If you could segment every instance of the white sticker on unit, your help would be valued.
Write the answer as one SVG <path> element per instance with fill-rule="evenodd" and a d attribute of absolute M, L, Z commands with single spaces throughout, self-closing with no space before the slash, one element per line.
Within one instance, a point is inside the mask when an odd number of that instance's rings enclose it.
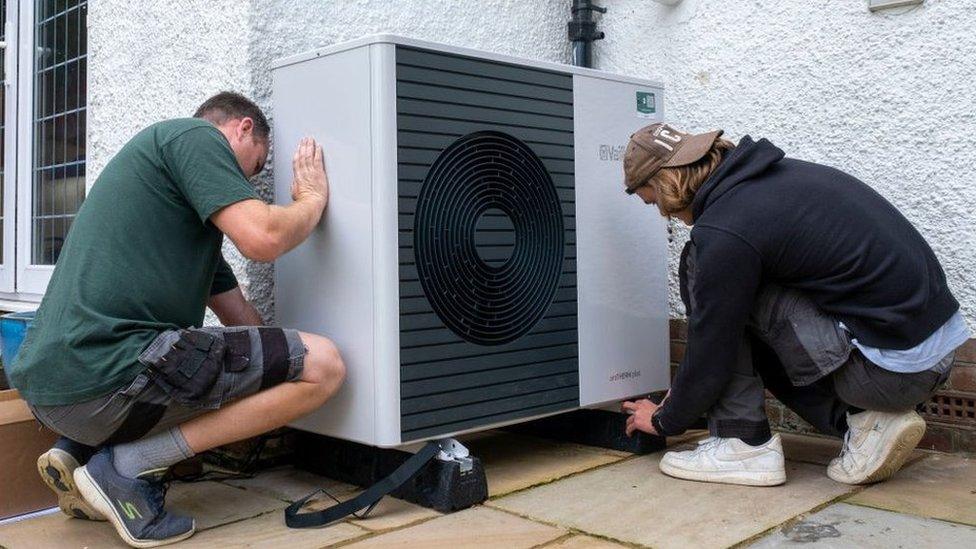
<path fill-rule="evenodd" d="M 636 91 L 636 113 L 639 118 L 646 118 L 648 119 L 656 117 L 656 97 L 654 92 L 642 91 Z"/>

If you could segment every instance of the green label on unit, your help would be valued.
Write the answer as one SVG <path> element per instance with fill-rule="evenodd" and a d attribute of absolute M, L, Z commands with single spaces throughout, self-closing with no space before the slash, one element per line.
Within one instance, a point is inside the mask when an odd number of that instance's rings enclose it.
<path fill-rule="evenodd" d="M 653 118 L 656 112 L 656 100 L 655 93 L 652 92 L 636 91 L 636 106 L 637 116 L 641 118 Z"/>

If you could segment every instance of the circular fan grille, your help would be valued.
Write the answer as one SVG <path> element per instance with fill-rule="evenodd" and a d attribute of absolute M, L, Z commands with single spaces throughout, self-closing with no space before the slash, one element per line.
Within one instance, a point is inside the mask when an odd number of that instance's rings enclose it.
<path fill-rule="evenodd" d="M 419 193 L 414 221 L 414 242 L 417 267 L 423 289 L 435 312 L 446 325 L 465 340 L 484 345 L 499 345 L 516 339 L 530 330 L 545 313 L 557 288 L 562 266 L 564 241 L 562 210 L 554 184 L 541 161 L 527 145 L 506 133 L 484 131 L 465 135 L 443 151 L 432 164 Z"/>

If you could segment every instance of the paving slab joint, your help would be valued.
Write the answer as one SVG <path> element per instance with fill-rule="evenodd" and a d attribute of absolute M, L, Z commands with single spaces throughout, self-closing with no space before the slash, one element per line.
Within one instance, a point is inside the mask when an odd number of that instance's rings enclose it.
<path fill-rule="evenodd" d="M 799 513 L 790 518 L 767 529 L 753 535 L 731 546 L 730 549 L 737 549 L 746 547 L 767 536 L 774 532 L 793 525 L 807 517 L 816 513 L 832 505 L 843 502 L 850 504 L 853 502 L 845 501 L 852 496 L 870 487 L 872 485 L 850 485 L 850 490 L 838 496 Z"/>

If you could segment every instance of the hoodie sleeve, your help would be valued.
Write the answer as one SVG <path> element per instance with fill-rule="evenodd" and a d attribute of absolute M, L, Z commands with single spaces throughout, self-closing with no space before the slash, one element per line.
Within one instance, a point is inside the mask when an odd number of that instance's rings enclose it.
<path fill-rule="evenodd" d="M 655 425 L 664 431 L 658 434 L 669 436 L 681 434 L 714 405 L 731 377 L 737 358 L 737 353 L 762 275 L 761 261 L 757 250 L 737 235 L 710 226 L 696 226 L 693 231 L 695 270 L 690 299 L 693 307 L 689 314 L 689 321 L 686 352 L 672 385 L 670 396 L 654 416 Z"/>

